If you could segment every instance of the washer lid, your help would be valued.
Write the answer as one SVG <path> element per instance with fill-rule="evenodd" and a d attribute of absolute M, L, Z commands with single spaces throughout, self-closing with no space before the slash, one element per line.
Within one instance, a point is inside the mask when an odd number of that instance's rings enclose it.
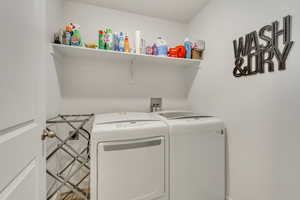
<path fill-rule="evenodd" d="M 169 112 L 164 112 L 158 113 L 159 115 L 168 119 L 177 119 L 194 118 L 204 118 L 213 117 L 211 116 L 205 116 L 195 113 L 191 112 L 177 111 L 173 111 Z"/>
<path fill-rule="evenodd" d="M 127 112 L 121 112 L 117 113 L 112 113 L 96 115 L 94 123 L 97 125 L 104 124 L 110 124 L 126 122 L 130 122 L 149 121 L 160 121 L 160 119 L 149 113 Z"/>

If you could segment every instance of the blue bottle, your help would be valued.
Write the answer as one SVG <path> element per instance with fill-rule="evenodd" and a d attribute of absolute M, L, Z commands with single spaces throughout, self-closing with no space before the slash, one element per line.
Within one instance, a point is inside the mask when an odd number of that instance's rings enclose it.
<path fill-rule="evenodd" d="M 157 41 L 156 45 L 157 43 L 158 55 L 161 56 L 167 56 L 168 54 L 168 47 L 166 41 L 161 38 L 163 37 L 158 37 Z"/>
<path fill-rule="evenodd" d="M 118 40 L 118 49 L 120 52 L 124 52 L 125 48 L 125 41 L 123 32 L 120 32 L 120 34 Z"/>
<path fill-rule="evenodd" d="M 186 58 L 191 59 L 192 57 L 192 44 L 187 37 L 184 42 L 184 44 L 186 51 Z"/>
<path fill-rule="evenodd" d="M 113 35 L 113 50 L 115 51 L 119 51 L 119 42 L 118 39 L 119 41 L 118 34 L 116 31 Z"/>

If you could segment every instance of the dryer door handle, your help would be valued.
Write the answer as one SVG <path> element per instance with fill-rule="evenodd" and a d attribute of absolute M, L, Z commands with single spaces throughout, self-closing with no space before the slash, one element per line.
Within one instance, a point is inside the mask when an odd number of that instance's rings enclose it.
<path fill-rule="evenodd" d="M 154 138 L 146 140 L 135 140 L 130 142 L 126 142 L 117 144 L 108 144 L 103 146 L 105 152 L 106 151 L 117 151 L 131 149 L 142 148 L 154 146 L 158 146 L 161 145 L 163 139 L 165 139 L 162 137 L 158 137 L 160 138 Z"/>

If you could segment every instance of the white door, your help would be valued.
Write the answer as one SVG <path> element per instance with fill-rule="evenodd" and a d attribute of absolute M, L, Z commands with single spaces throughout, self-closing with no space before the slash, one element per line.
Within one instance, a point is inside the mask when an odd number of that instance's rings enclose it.
<path fill-rule="evenodd" d="M 41 140 L 41 136 L 44 125 L 44 87 L 45 49 L 46 45 L 45 34 L 45 0 L 2 0 L 0 3 L 0 200 L 41 200 L 45 199 L 45 165 L 43 157 L 43 144 Z"/>

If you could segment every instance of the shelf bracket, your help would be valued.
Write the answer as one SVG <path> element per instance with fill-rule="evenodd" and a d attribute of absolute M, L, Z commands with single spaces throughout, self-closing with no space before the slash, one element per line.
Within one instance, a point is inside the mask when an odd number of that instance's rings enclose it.
<path fill-rule="evenodd" d="M 136 57 L 134 57 L 130 60 L 129 71 L 130 80 L 129 83 L 131 84 L 135 84 L 134 75 L 134 66 L 136 59 Z"/>
<path fill-rule="evenodd" d="M 51 44 L 50 43 L 48 47 L 49 49 L 49 53 L 52 55 L 54 55 L 55 52 L 54 51 L 53 45 Z"/>

